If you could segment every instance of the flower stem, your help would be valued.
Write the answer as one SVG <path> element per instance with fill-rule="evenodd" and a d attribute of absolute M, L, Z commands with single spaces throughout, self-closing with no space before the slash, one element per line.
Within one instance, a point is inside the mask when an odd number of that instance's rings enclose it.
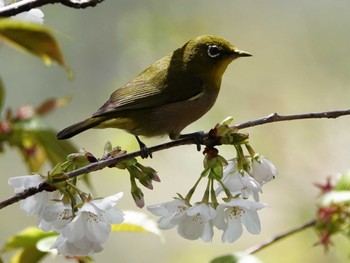
<path fill-rule="evenodd" d="M 232 194 L 231 193 L 224 183 L 223 184 L 222 180 L 217 180 L 223 189 L 228 199 L 229 197 L 229 199 L 233 198 Z"/>
<path fill-rule="evenodd" d="M 185 198 L 185 201 L 188 203 L 190 203 L 190 200 L 192 196 L 196 189 L 196 188 L 203 177 L 204 177 L 201 173 L 201 175 L 196 182 L 192 188 L 190 189 Z"/>
<path fill-rule="evenodd" d="M 214 179 L 210 179 L 211 183 L 210 187 L 211 195 L 211 201 L 215 209 L 219 204 L 216 197 L 216 193 L 214 187 Z"/>
<path fill-rule="evenodd" d="M 209 199 L 210 187 L 212 179 L 211 180 L 208 176 L 208 180 L 206 189 L 203 196 L 202 201 L 203 203 L 207 204 L 209 203 Z"/>

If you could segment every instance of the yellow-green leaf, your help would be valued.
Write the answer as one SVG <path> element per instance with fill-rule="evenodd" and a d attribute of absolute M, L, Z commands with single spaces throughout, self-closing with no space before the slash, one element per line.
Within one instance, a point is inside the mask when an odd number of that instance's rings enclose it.
<path fill-rule="evenodd" d="M 16 131 L 13 136 L 12 145 L 18 146 L 31 171 L 35 172 L 39 171 L 44 162 L 48 160 L 54 167 L 57 163 L 66 161 L 66 156 L 73 152 L 77 152 L 77 149 L 68 141 L 58 141 L 56 137 L 56 132 L 50 129 L 43 120 L 42 118 L 36 116 L 29 119 L 26 119 L 16 123 Z M 33 150 L 28 152 L 28 148 Z"/>
<path fill-rule="evenodd" d="M 10 259 L 9 263 L 38 263 L 47 253 L 37 250 L 35 245 L 33 246 L 29 246 L 25 248 L 20 250 Z"/>
<path fill-rule="evenodd" d="M 236 263 L 238 262 L 238 258 L 233 255 L 223 255 L 225 256 L 221 256 L 216 258 L 209 262 L 212 263 Z"/>
<path fill-rule="evenodd" d="M 37 24 L 21 21 L 10 19 L 0 19 L 0 40 L 1 40 L 17 48 L 33 54 L 39 57 L 43 60 L 45 64 L 50 65 L 54 61 L 55 61 L 62 66 L 66 67 L 58 44 L 51 32 L 51 30 L 44 26 Z"/>
<path fill-rule="evenodd" d="M 56 233 L 52 232 L 45 232 L 35 227 L 29 227 L 27 228 L 26 228 L 21 232 L 9 238 L 1 250 L 2 253 L 17 249 L 22 248 L 33 246 L 35 246 L 38 241 L 49 236 L 57 235 Z"/>
<path fill-rule="evenodd" d="M 47 129 L 48 130 L 37 130 L 32 132 L 32 134 L 36 140 L 37 141 L 39 142 L 42 147 L 44 147 L 46 154 L 50 162 L 53 166 L 60 162 L 62 162 L 66 161 L 66 157 L 73 152 L 77 152 L 77 150 L 70 141 L 61 141 L 57 140 L 55 131 Z"/>
<path fill-rule="evenodd" d="M 146 233 L 150 233 L 159 236 L 163 242 L 163 237 L 155 221 L 147 216 L 146 214 L 140 212 L 132 211 L 124 211 L 124 222 L 120 224 L 113 224 L 112 227 L 112 231 L 115 232 L 127 232 Z"/>
<path fill-rule="evenodd" d="M 115 232 L 135 232 L 144 233 L 148 233 L 150 232 L 143 227 L 138 225 L 137 225 L 129 223 L 122 223 L 120 224 L 113 224 L 112 227 L 112 231 Z"/>
<path fill-rule="evenodd" d="M 248 255 L 240 252 L 237 252 L 231 255 L 226 255 L 218 257 L 210 261 L 210 263 L 251 263 L 262 263 L 259 259 L 252 255 Z"/>
<path fill-rule="evenodd" d="M 337 182 L 334 189 L 337 191 L 343 191 L 341 190 L 350 191 L 350 171 L 343 173 Z"/>

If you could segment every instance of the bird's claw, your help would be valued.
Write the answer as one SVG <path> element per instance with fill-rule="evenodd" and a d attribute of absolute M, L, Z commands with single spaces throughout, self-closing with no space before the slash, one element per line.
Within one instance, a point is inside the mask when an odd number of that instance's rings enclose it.
<path fill-rule="evenodd" d="M 147 157 L 153 158 L 152 153 L 146 145 L 140 140 L 138 136 L 135 136 L 138 142 L 140 149 L 140 155 L 142 159 L 149 158 Z"/>
<path fill-rule="evenodd" d="M 199 132 L 192 133 L 180 135 L 179 139 L 184 138 L 193 138 L 197 147 L 197 151 L 201 151 L 201 146 L 204 142 L 204 133 L 203 131 L 199 131 Z"/>

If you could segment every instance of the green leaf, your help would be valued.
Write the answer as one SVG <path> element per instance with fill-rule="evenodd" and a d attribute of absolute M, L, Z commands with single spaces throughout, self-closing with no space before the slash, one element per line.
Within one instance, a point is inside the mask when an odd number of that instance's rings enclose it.
<path fill-rule="evenodd" d="M 33 117 L 16 123 L 16 131 L 13 137 L 12 144 L 18 146 L 23 156 L 27 162 L 32 173 L 39 171 L 43 163 L 48 159 L 54 167 L 57 163 L 66 161 L 66 156 L 78 150 L 68 141 L 59 141 L 56 137 L 56 132 L 50 129 L 40 117 Z M 24 149 L 34 147 L 35 147 L 35 151 L 29 153 Z"/>
<path fill-rule="evenodd" d="M 25 248 L 20 250 L 11 258 L 9 262 L 12 263 L 37 263 L 47 254 L 46 252 L 42 252 L 36 249 L 36 248 L 35 244 L 34 246 L 29 246 Z"/>
<path fill-rule="evenodd" d="M 59 163 L 62 163 L 66 161 L 69 154 L 76 152 L 78 152 L 77 148 L 68 140 L 63 141 L 61 140 L 57 140 L 56 136 L 57 132 L 52 130 L 38 130 L 33 133 L 35 138 L 40 144 L 43 148 L 49 161 L 53 167 Z M 78 177 L 90 188 L 88 189 L 92 189 L 92 184 L 90 178 L 88 174 Z"/>
<path fill-rule="evenodd" d="M 38 241 L 49 236 L 57 235 L 56 233 L 52 232 L 45 232 L 35 227 L 28 227 L 19 233 L 9 238 L 1 250 L 2 253 L 5 252 L 11 251 L 16 249 L 28 247 L 33 246 L 35 246 Z"/>
<path fill-rule="evenodd" d="M 337 191 L 345 190 L 350 191 L 350 171 L 343 173 L 340 178 L 336 184 L 334 189 Z"/>
<path fill-rule="evenodd" d="M 212 261 L 209 262 L 211 263 L 236 263 L 238 262 L 238 258 L 236 256 L 232 255 L 224 255 L 226 256 L 221 256 L 212 260 Z"/>
<path fill-rule="evenodd" d="M 210 263 L 251 263 L 261 263 L 261 261 L 257 258 L 256 257 L 251 255 L 247 255 L 243 253 L 238 252 L 231 255 L 226 255 L 218 257 L 210 261 Z"/>
<path fill-rule="evenodd" d="M 132 211 L 124 211 L 124 222 L 120 224 L 113 224 L 112 227 L 112 231 L 115 232 L 127 232 L 146 233 L 150 233 L 160 237 L 163 241 L 163 237 L 155 221 L 147 216 L 146 214 L 140 212 Z"/>
<path fill-rule="evenodd" d="M 32 133 L 35 138 L 44 148 L 48 158 L 50 162 L 53 166 L 60 162 L 62 162 L 66 161 L 66 156 L 73 152 L 77 152 L 76 148 L 71 142 L 67 141 L 63 141 L 57 140 L 56 136 L 56 132 L 52 130 L 38 130 Z"/>
<path fill-rule="evenodd" d="M 0 19 L 0 39 L 8 44 L 13 46 L 19 49 L 37 56 L 43 60 L 45 64 L 50 65 L 54 61 L 55 61 L 62 66 L 66 67 L 58 44 L 51 32 L 51 30 L 44 26 L 37 24 L 31 23 L 10 19 Z"/>
<path fill-rule="evenodd" d="M 148 233 L 150 232 L 143 227 L 138 225 L 137 225 L 129 223 L 122 223 L 120 224 L 113 224 L 112 227 L 112 231 L 115 232 L 133 232 L 144 233 Z"/>
<path fill-rule="evenodd" d="M 5 98 L 5 88 L 3 84 L 1 77 L 0 79 L 0 114 L 1 112 L 4 104 Z"/>

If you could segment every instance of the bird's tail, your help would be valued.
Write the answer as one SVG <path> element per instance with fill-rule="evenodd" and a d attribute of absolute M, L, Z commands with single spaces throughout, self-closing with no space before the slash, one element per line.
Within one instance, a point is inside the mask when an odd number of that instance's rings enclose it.
<path fill-rule="evenodd" d="M 99 117 L 95 118 L 92 117 L 78 123 L 72 125 L 58 132 L 57 137 L 58 140 L 67 139 L 68 139 L 86 130 L 94 127 L 101 123 L 104 119 Z"/>

